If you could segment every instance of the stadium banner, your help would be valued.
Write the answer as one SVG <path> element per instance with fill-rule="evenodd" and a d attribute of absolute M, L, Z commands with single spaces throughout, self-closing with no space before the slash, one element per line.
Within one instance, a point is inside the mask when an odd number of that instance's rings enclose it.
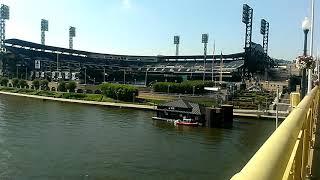
<path fill-rule="evenodd" d="M 41 68 L 41 64 L 40 60 L 35 60 L 35 69 L 40 69 Z"/>

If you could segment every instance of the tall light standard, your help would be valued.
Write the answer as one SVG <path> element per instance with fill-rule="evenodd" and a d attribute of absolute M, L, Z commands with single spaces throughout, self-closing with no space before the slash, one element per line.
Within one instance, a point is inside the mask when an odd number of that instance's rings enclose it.
<path fill-rule="evenodd" d="M 1 39 L 0 46 L 0 52 L 5 52 L 4 42 L 5 38 L 5 20 L 9 20 L 9 6 L 2 4 L 1 3 L 0 12 L 0 41 Z"/>
<path fill-rule="evenodd" d="M 204 45 L 204 65 L 203 70 L 204 68 L 203 77 L 203 81 L 205 81 L 206 67 L 206 62 L 207 50 L 208 38 L 208 34 L 202 34 L 202 42 Z"/>
<path fill-rule="evenodd" d="M 48 20 L 42 19 L 41 20 L 41 44 L 44 45 L 45 45 L 45 32 L 48 31 Z"/>
<path fill-rule="evenodd" d="M 174 43 L 176 46 L 176 51 L 175 55 L 178 56 L 179 56 L 179 48 L 180 40 L 180 36 L 174 36 Z M 177 58 L 176 61 L 178 60 Z"/>
<path fill-rule="evenodd" d="M 76 35 L 76 28 L 71 26 L 69 28 L 69 48 L 72 49 L 73 49 L 73 37 L 77 36 Z"/>
<path fill-rule="evenodd" d="M 249 75 L 248 68 L 248 59 L 249 59 L 251 55 L 252 43 L 252 32 L 253 10 L 249 5 L 245 4 L 243 6 L 243 13 L 242 22 L 246 25 L 245 38 L 245 59 L 243 71 L 242 78 L 242 80 Z"/>
<path fill-rule="evenodd" d="M 261 25 L 260 32 L 263 36 L 263 41 L 264 57 L 265 59 L 263 60 L 267 61 L 268 57 L 268 50 L 269 34 L 269 26 L 270 28 L 269 22 L 268 22 L 264 19 L 261 20 Z M 269 79 L 268 78 L 267 76 L 268 74 L 267 72 L 269 64 L 268 62 L 266 66 L 265 64 L 265 80 Z"/>
<path fill-rule="evenodd" d="M 305 17 L 304 21 L 302 23 L 302 28 L 304 32 L 304 45 L 303 56 L 307 56 L 307 45 L 308 37 L 308 33 L 310 30 L 310 22 L 308 18 L 309 17 Z M 307 87 L 306 70 L 306 69 L 302 69 L 302 73 L 301 88 L 301 98 L 304 99 L 302 98 L 306 95 Z"/>

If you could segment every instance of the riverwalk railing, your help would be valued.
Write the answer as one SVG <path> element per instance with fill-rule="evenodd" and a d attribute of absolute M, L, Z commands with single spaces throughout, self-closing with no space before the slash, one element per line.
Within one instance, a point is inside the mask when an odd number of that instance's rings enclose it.
<path fill-rule="evenodd" d="M 297 105 L 272 135 L 268 139 L 250 160 L 241 171 L 231 178 L 233 180 L 293 180 L 309 179 L 312 175 L 312 169 L 315 140 L 316 122 L 318 118 L 319 104 L 319 87 L 317 86 Z"/>

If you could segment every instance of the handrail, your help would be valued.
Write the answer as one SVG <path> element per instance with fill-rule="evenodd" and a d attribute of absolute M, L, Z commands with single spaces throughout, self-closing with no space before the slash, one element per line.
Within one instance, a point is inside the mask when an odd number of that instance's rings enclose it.
<path fill-rule="evenodd" d="M 289 160 L 292 159 L 291 155 L 297 153 L 293 152 L 297 145 L 296 143 L 298 139 L 300 133 L 304 133 L 304 136 L 308 136 L 309 131 L 304 131 L 304 127 L 305 128 L 313 127 L 308 124 L 310 119 L 313 114 L 311 109 L 318 109 L 318 107 L 314 108 L 311 106 L 318 105 L 319 97 L 318 93 L 320 88 L 317 86 L 310 92 L 288 116 L 282 123 L 280 126 L 268 139 L 256 153 L 249 161 L 242 170 L 231 178 L 231 180 L 274 180 L 283 179 L 285 173 L 288 166 L 290 166 L 290 170 L 293 168 L 297 168 L 289 164 Z M 308 141 L 303 141 L 303 150 L 308 149 L 309 146 Z M 301 152 L 303 157 L 301 157 L 295 161 L 300 162 L 299 160 L 306 162 L 305 158 L 306 154 Z M 304 165 L 302 161 L 302 168 L 305 164 Z"/>

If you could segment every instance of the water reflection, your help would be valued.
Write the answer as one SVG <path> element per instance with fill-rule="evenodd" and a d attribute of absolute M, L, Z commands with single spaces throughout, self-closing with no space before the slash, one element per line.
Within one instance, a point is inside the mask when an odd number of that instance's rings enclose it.
<path fill-rule="evenodd" d="M 243 120 L 236 121 L 233 129 L 212 129 L 200 127 L 196 128 L 181 126 L 177 127 L 169 123 L 151 120 L 154 113 L 127 109 L 116 109 L 103 107 L 43 101 L 17 97 L 5 96 L 0 96 L 0 176 L 14 177 L 18 179 L 46 179 L 51 176 L 55 179 L 69 178 L 73 179 L 87 176 L 92 179 L 219 179 L 227 179 L 244 165 L 261 144 L 268 137 L 274 126 L 271 121 Z"/>

